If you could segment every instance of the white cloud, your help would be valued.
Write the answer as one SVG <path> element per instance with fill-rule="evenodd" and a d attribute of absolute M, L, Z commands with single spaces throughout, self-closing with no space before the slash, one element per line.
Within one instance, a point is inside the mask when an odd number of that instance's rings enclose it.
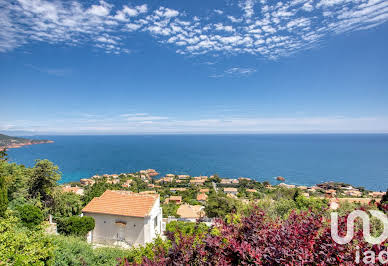
<path fill-rule="evenodd" d="M 87 14 L 88 13 L 98 16 L 105 16 L 109 14 L 110 13 L 111 5 L 110 5 L 103 1 L 100 1 L 100 5 L 93 5 L 87 10 Z M 52 5 L 48 5 L 46 6 L 53 7 Z"/>
<path fill-rule="evenodd" d="M 262 0 L 242 0 L 237 3 L 240 11 L 232 14 L 225 10 L 218 9 L 212 10 L 220 16 L 190 16 L 190 10 L 180 11 L 162 6 L 152 10 L 145 4 L 136 6 L 124 5 L 112 5 L 116 2 L 101 1 L 96 4 L 88 5 L 78 0 L 71 2 L 40 0 L 19 0 L 11 3 L 7 0 L 0 0 L 0 52 L 6 52 L 31 42 L 63 43 L 71 46 L 92 45 L 112 54 L 128 53 L 130 47 L 125 47 L 124 40 L 137 32 L 145 32 L 161 43 L 174 47 L 177 53 L 185 55 L 218 54 L 245 54 L 258 55 L 272 59 L 290 55 L 299 51 L 313 47 L 330 35 L 353 31 L 370 29 L 388 21 L 388 2 L 384 0 L 287 0 L 280 2 L 274 2 Z"/>

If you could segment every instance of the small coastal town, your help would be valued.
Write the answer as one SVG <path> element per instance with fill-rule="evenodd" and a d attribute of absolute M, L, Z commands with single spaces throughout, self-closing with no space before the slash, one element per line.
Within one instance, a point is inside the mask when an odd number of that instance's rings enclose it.
<path fill-rule="evenodd" d="M 152 168 L 134 173 L 130 173 L 95 175 L 90 178 L 86 178 L 62 186 L 63 192 L 70 192 L 82 196 L 93 191 L 93 187 L 101 187 L 98 197 L 94 197 L 82 210 L 82 215 L 93 217 L 96 222 L 95 229 L 88 234 L 88 241 L 95 244 L 106 245 L 118 245 L 122 247 L 130 247 L 138 244 L 143 245 L 152 241 L 166 230 L 166 225 L 174 221 L 189 222 L 195 222 L 199 220 L 211 227 L 215 217 L 228 215 L 228 208 L 224 214 L 214 215 L 217 208 L 223 208 L 213 201 L 224 198 L 229 206 L 246 206 L 260 204 L 268 199 L 270 195 L 281 194 L 288 190 L 297 192 L 305 199 L 317 200 L 328 206 L 332 210 L 336 210 L 344 205 L 351 204 L 366 205 L 379 203 L 386 192 L 370 191 L 360 187 L 354 187 L 348 184 L 330 182 L 309 186 L 298 186 L 285 183 L 286 178 L 280 176 L 275 178 L 278 185 L 272 185 L 268 182 L 258 182 L 249 177 L 229 178 L 222 178 L 215 174 L 210 176 L 192 176 L 184 174 L 167 174 L 160 178 L 155 178 L 160 174 Z M 237 211 L 231 207 L 229 211 Z"/>

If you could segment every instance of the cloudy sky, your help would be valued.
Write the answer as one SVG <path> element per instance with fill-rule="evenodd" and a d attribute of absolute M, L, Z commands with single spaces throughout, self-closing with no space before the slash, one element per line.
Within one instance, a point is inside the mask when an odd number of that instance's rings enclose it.
<path fill-rule="evenodd" d="M 373 133 L 388 133 L 388 0 L 301 0 L 273 1 L 266 0 L 160 1 L 90 1 L 0 0 L 0 132 L 30 132 L 34 134 L 107 134 L 162 133 Z"/>

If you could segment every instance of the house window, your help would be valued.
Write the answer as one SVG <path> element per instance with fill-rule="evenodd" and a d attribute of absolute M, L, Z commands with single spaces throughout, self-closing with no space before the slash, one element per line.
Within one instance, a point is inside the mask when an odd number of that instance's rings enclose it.
<path fill-rule="evenodd" d="M 158 221 L 157 218 L 159 217 L 156 216 L 154 220 L 154 228 L 156 229 L 158 225 Z"/>

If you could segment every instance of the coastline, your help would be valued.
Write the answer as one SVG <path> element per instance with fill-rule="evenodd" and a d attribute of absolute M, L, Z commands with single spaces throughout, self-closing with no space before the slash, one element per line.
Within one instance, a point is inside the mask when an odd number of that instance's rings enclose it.
<path fill-rule="evenodd" d="M 3 149 L 9 149 L 20 148 L 24 146 L 26 146 L 38 144 L 54 143 L 54 141 L 50 140 L 33 140 L 35 141 L 31 141 L 23 143 L 18 143 L 12 144 L 5 146 L 0 146 L 0 150 Z"/>

